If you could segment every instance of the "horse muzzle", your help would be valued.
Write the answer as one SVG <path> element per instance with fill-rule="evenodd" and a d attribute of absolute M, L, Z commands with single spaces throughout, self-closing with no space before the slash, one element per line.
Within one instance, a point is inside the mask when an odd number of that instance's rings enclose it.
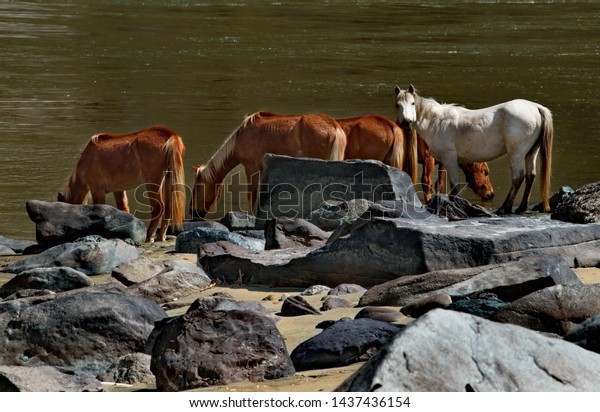
<path fill-rule="evenodd" d="M 481 196 L 481 199 L 484 201 L 488 201 L 493 199 L 494 197 L 494 192 L 488 192 Z"/>
<path fill-rule="evenodd" d="M 412 121 L 404 120 L 398 124 L 404 131 L 408 133 L 412 132 L 413 124 L 413 122 Z"/>

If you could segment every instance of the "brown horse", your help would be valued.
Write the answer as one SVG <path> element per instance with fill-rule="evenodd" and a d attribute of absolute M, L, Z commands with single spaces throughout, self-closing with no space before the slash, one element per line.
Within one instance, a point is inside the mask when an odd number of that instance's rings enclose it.
<path fill-rule="evenodd" d="M 59 201 L 75 204 L 83 204 L 90 193 L 94 204 L 105 203 L 105 193 L 113 193 L 117 208 L 124 211 L 129 211 L 125 190 L 133 189 L 145 183 L 151 210 L 151 219 L 148 227 L 146 242 L 151 241 L 161 220 L 162 224 L 157 239 L 163 242 L 169 223 L 179 230 L 182 226 L 184 214 L 184 194 L 183 189 L 185 184 L 182 158 L 186 149 L 182 140 L 175 132 L 163 127 L 152 127 L 130 133 L 124 134 L 101 133 L 93 136 L 80 154 L 75 167 L 67 181 L 63 191 L 58 196 Z"/>
<path fill-rule="evenodd" d="M 346 135 L 337 122 L 329 116 L 318 114 L 285 115 L 262 111 L 248 116 L 243 122 L 229 137 L 211 158 L 205 166 L 195 166 L 196 179 L 190 204 L 190 213 L 193 218 L 202 218 L 211 208 L 220 195 L 223 181 L 228 173 L 239 164 L 243 165 L 248 181 L 248 197 L 250 207 L 254 210 L 260 179 L 260 171 L 263 158 L 266 153 L 296 157 L 305 157 L 332 160 L 343 160 L 346 143 Z"/>
<path fill-rule="evenodd" d="M 347 135 L 347 144 L 345 152 L 345 159 L 368 159 L 379 160 L 386 164 L 407 172 L 415 184 L 417 177 L 417 155 L 415 133 L 408 134 L 410 139 L 406 139 L 402 129 L 393 122 L 383 116 L 373 114 L 364 116 L 336 119 Z"/>
<path fill-rule="evenodd" d="M 432 196 L 431 194 L 433 189 L 432 182 L 432 177 L 435 165 L 438 164 L 438 179 L 436 185 L 436 194 L 442 191 L 446 175 L 446 171 L 443 167 L 430 153 L 427 145 L 419 135 L 417 141 L 419 163 L 423 164 L 423 169 L 421 181 L 424 195 L 425 202 L 429 202 Z M 489 178 L 489 165 L 485 162 L 479 162 L 475 163 L 460 163 L 459 166 L 465 174 L 468 186 L 483 200 L 491 200 L 494 196 L 493 186 Z"/>

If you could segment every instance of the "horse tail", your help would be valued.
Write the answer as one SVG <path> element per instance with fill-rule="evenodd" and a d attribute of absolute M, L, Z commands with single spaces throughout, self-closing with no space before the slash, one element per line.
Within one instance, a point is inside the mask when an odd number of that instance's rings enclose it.
<path fill-rule="evenodd" d="M 405 161 L 404 144 L 404 136 L 401 128 L 394 126 L 396 125 L 390 127 L 393 135 L 393 141 L 389 156 L 389 165 L 398 169 L 403 170 Z"/>
<path fill-rule="evenodd" d="M 329 156 L 329 160 L 344 160 L 345 156 L 345 151 L 347 142 L 347 138 L 345 133 L 340 125 L 336 125 L 335 133 L 335 137 L 331 149 Z"/>
<path fill-rule="evenodd" d="M 413 128 L 408 135 L 409 136 L 404 135 L 405 139 L 404 138 L 405 151 L 404 149 L 405 157 L 405 163 L 404 168 L 410 176 L 413 184 L 417 184 L 418 174 L 418 151 L 417 134 L 415 129 Z M 402 129 L 400 133 L 405 133 Z"/>
<path fill-rule="evenodd" d="M 550 212 L 549 198 L 551 174 L 553 135 L 553 126 L 552 113 L 546 108 L 540 105 L 539 110 L 541 116 L 542 126 L 538 140 L 538 144 L 540 144 L 541 167 L 540 186 L 544 212 Z"/>
<path fill-rule="evenodd" d="M 181 230 L 183 226 L 184 214 L 185 194 L 184 190 L 185 184 L 183 157 L 185 153 L 185 147 L 180 136 L 173 134 L 167 141 L 164 146 L 164 152 L 167 163 L 167 169 L 165 177 L 163 181 L 163 197 L 165 205 L 165 210 L 164 219 L 171 220 L 174 229 Z"/>

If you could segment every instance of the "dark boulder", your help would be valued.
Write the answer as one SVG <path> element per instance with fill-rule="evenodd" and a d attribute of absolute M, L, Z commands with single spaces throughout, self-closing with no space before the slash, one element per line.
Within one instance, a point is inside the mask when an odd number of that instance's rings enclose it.
<path fill-rule="evenodd" d="M 405 326 L 391 324 L 370 319 L 360 319 L 356 320 L 341 320 L 326 328 L 319 334 L 300 344 L 292 351 L 291 358 L 297 371 L 316 369 L 333 368 L 367 360 L 375 354 L 378 350 L 392 339 Z"/>
<path fill-rule="evenodd" d="M 222 241 L 226 241 L 254 252 L 264 250 L 264 241 L 258 239 L 245 237 L 237 233 L 227 231 L 223 231 L 205 227 L 197 227 L 191 230 L 182 232 L 177 236 L 175 247 L 175 253 L 198 253 L 201 245 Z"/>
<path fill-rule="evenodd" d="M 329 234 L 313 224 L 303 219 L 282 218 L 270 219 L 265 223 L 265 250 L 290 248 L 299 247 L 307 247 L 320 246 L 325 244 L 329 236 Z"/>
<path fill-rule="evenodd" d="M 271 318 L 262 314 L 242 308 L 236 308 L 231 299 L 221 298 L 199 301 L 183 315 L 163 320 L 157 324 L 152 349 L 151 369 L 156 378 L 157 389 L 161 391 L 178 391 L 214 385 L 226 384 L 244 380 L 257 381 L 279 378 L 292 375 L 295 371 L 287 351 L 284 340 Z M 221 300 L 226 300 L 227 307 L 217 308 Z"/>
<path fill-rule="evenodd" d="M 557 205 L 554 211 L 550 218 L 567 222 L 582 224 L 600 222 L 600 182 L 585 185 L 578 189 L 568 196 L 565 196 Z"/>
<path fill-rule="evenodd" d="M 76 270 L 66 267 L 55 267 L 51 268 L 37 268 L 21 272 L 6 283 L 0 289 L 0 297 L 4 298 L 25 289 L 46 290 L 58 292 L 81 288 L 92 285 L 92 280 L 85 274 Z"/>
<path fill-rule="evenodd" d="M 76 205 L 60 202 L 48 202 L 36 200 L 31 200 L 26 203 L 27 212 L 30 218 L 36 225 L 36 239 L 38 243 L 48 246 L 52 246 L 73 241 L 82 237 L 93 235 L 97 235 L 107 239 L 130 239 L 136 244 L 142 244 L 146 238 L 146 227 L 144 223 L 129 213 L 120 210 L 110 205 L 103 204 L 85 205 Z"/>

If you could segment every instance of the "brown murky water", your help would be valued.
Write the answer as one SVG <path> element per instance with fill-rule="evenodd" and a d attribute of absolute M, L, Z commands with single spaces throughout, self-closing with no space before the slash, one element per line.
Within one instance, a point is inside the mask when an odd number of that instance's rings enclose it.
<path fill-rule="evenodd" d="M 186 168 L 207 160 L 245 115 L 263 108 L 284 113 L 321 112 L 336 117 L 377 113 L 393 118 L 393 86 L 414 84 L 424 96 L 476 108 L 519 97 L 539 102 L 553 110 L 555 126 L 553 190 L 565 184 L 575 188 L 600 179 L 598 160 L 600 153 L 600 29 L 600 2 L 515 2 L 507 5 L 493 2 L 326 1 L 322 2 L 214 1 L 185 2 L 149 1 L 77 1 L 0 2 L 0 234 L 11 237 L 34 238 L 33 227 L 23 206 L 28 199 L 54 200 L 73 166 L 78 153 L 90 136 L 101 131 L 126 132 L 161 123 L 182 135 L 187 147 Z M 506 161 L 500 159 L 490 164 L 497 197 L 486 207 L 498 207 L 509 187 Z M 186 177 L 191 186 L 192 173 Z"/>

